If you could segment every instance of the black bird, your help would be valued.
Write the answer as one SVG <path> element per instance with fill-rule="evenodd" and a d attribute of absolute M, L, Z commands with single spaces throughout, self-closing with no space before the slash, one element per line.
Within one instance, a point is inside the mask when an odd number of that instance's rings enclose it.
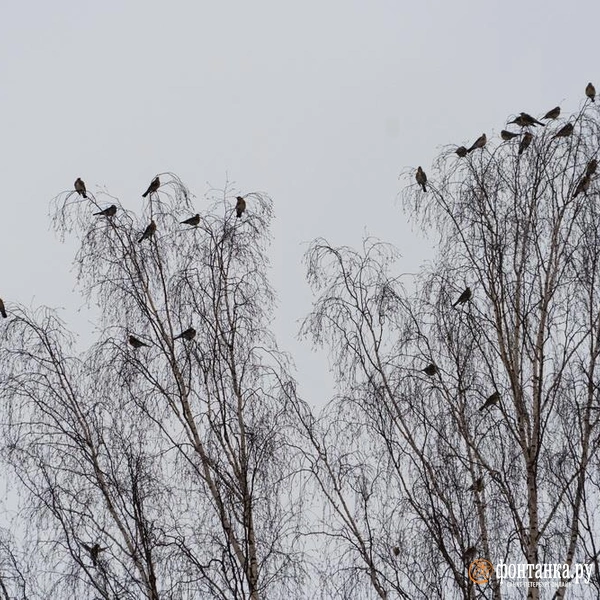
<path fill-rule="evenodd" d="M 94 212 L 94 216 L 101 216 L 112 217 L 116 214 L 117 210 L 116 204 L 115 206 L 114 204 L 99 212 L 95 213 Z"/>
<path fill-rule="evenodd" d="M 521 117 L 527 125 L 534 126 L 538 125 L 542 126 L 546 125 L 540 121 L 539 121 L 527 113 L 521 112 L 520 115 Z"/>
<path fill-rule="evenodd" d="M 498 403 L 500 399 L 500 395 L 498 391 L 496 391 L 488 397 L 485 402 L 479 409 L 479 411 L 482 411 L 497 404 Z"/>
<path fill-rule="evenodd" d="M 595 99 L 596 91 L 594 86 L 591 82 L 587 84 L 585 91 L 587 97 L 591 99 L 592 102 L 595 102 Z"/>
<path fill-rule="evenodd" d="M 246 202 L 243 197 L 239 196 L 235 198 L 237 200 L 235 208 L 237 218 L 240 218 L 245 210 L 246 210 Z"/>
<path fill-rule="evenodd" d="M 468 151 L 466 147 L 464 146 L 460 146 L 455 151 L 458 156 L 462 158 L 466 156 L 467 156 Z"/>
<path fill-rule="evenodd" d="M 453 307 L 455 307 L 459 304 L 463 304 L 467 302 L 471 299 L 472 295 L 472 291 L 468 286 L 461 294 L 457 300 L 453 305 Z"/>
<path fill-rule="evenodd" d="M 199 224 L 200 220 L 200 214 L 196 214 L 196 215 L 181 222 L 181 224 L 186 224 L 192 226 L 196 226 Z"/>
<path fill-rule="evenodd" d="M 3 318 L 7 318 L 7 314 L 6 312 L 4 303 L 2 299 L 0 297 L 0 313 Z"/>
<path fill-rule="evenodd" d="M 465 551 L 462 555 L 462 559 L 467 562 L 468 562 L 472 561 L 475 557 L 477 553 L 477 550 L 475 546 L 472 546 L 465 550 Z"/>
<path fill-rule="evenodd" d="M 473 144 L 468 150 L 468 152 L 470 152 L 476 149 L 484 147 L 487 141 L 487 138 L 485 133 L 483 133 Z"/>
<path fill-rule="evenodd" d="M 515 138 L 520 136 L 520 134 L 514 133 L 506 130 L 502 130 L 501 133 L 501 137 L 504 141 L 508 141 Z"/>
<path fill-rule="evenodd" d="M 151 182 L 148 188 L 144 194 L 141 196 L 145 198 L 149 195 L 147 194 L 153 193 L 157 191 L 161 184 L 160 181 L 159 176 L 156 176 Z"/>
<path fill-rule="evenodd" d="M 484 482 L 483 477 L 479 477 L 467 490 L 467 491 L 480 492 L 482 491 L 484 486 Z"/>
<path fill-rule="evenodd" d="M 139 238 L 138 243 L 140 243 L 146 239 L 148 239 L 153 236 L 156 230 L 156 224 L 153 219 L 151 222 L 146 228 L 143 233 L 141 237 Z"/>
<path fill-rule="evenodd" d="M 427 177 L 421 166 L 419 166 L 416 172 L 416 173 L 415 177 L 417 182 L 422 188 L 424 192 L 427 192 L 426 184 L 427 182 Z"/>
<path fill-rule="evenodd" d="M 436 365 L 432 363 L 426 367 L 421 371 L 425 373 L 425 374 L 431 377 L 432 377 L 438 373 L 439 371 Z"/>
<path fill-rule="evenodd" d="M 577 186 L 573 197 L 577 197 L 580 193 L 587 193 L 589 186 L 591 182 L 591 176 L 585 174 Z"/>
<path fill-rule="evenodd" d="M 574 127 L 572 123 L 568 123 L 562 127 L 553 137 L 553 138 L 562 137 L 568 137 L 573 133 Z"/>
<path fill-rule="evenodd" d="M 542 118 L 542 119 L 546 119 L 553 120 L 559 117 L 561 111 L 560 106 L 556 106 L 556 107 L 547 112 Z"/>
<path fill-rule="evenodd" d="M 190 327 L 174 338 L 174 340 L 181 339 L 181 338 L 188 341 L 192 340 L 196 335 L 196 330 L 192 327 Z"/>
<path fill-rule="evenodd" d="M 87 199 L 86 187 L 85 184 L 81 178 L 77 178 L 74 183 L 74 187 L 76 192 L 83 197 Z"/>
<path fill-rule="evenodd" d="M 598 164 L 596 159 L 592 159 L 588 164 L 586 168 L 586 176 L 590 176 L 594 174 L 596 172 Z"/>
<path fill-rule="evenodd" d="M 96 542 L 93 546 L 89 546 L 83 542 L 82 545 L 86 551 L 90 554 L 92 561 L 93 565 L 96 566 L 99 553 L 104 551 L 108 548 L 99 547 L 101 546 Z"/>
<path fill-rule="evenodd" d="M 400 548 L 397 546 L 396 545 L 393 549 L 393 553 L 396 557 L 397 556 L 400 554 Z"/>
<path fill-rule="evenodd" d="M 130 345 L 137 349 L 141 347 L 149 347 L 149 345 L 132 335 L 130 335 L 128 339 Z"/>
<path fill-rule="evenodd" d="M 519 145 L 518 154 L 519 155 L 520 155 L 528 148 L 531 143 L 533 138 L 533 134 L 532 134 L 528 131 L 526 131 Z"/>

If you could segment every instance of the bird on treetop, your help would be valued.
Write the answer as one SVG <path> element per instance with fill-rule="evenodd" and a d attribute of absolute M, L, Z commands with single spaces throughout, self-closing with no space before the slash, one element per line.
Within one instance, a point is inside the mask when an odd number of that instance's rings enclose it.
<path fill-rule="evenodd" d="M 240 218 L 246 209 L 246 202 L 243 197 L 237 195 L 236 200 L 236 204 L 235 208 L 236 212 L 236 218 Z"/>
<path fill-rule="evenodd" d="M 560 106 L 556 106 L 556 107 L 547 112 L 542 118 L 543 119 L 547 119 L 551 120 L 555 119 L 559 117 L 561 111 Z"/>
<path fill-rule="evenodd" d="M 589 82 L 586 87 L 585 92 L 587 97 L 593 102 L 595 102 L 595 98 L 596 92 L 594 85 L 590 82 Z"/>
<path fill-rule="evenodd" d="M 529 147 L 531 143 L 533 138 L 533 134 L 531 132 L 527 131 L 526 131 L 519 145 L 518 154 L 519 155 L 520 155 Z"/>
<path fill-rule="evenodd" d="M 562 137 L 568 137 L 573 133 L 574 127 L 572 123 L 568 123 L 562 127 L 553 137 L 553 138 Z"/>
<path fill-rule="evenodd" d="M 85 184 L 81 178 L 77 178 L 74 183 L 74 187 L 76 192 L 82 197 L 87 199 L 86 187 Z"/>
<path fill-rule="evenodd" d="M 501 133 L 501 137 L 504 141 L 508 141 L 515 138 L 520 136 L 520 134 L 511 132 L 506 130 L 502 130 Z"/>
<path fill-rule="evenodd" d="M 425 373 L 425 374 L 431 377 L 435 375 L 439 372 L 437 367 L 435 364 L 431 363 L 421 371 Z"/>
<path fill-rule="evenodd" d="M 156 230 L 156 224 L 154 220 L 151 220 L 151 222 L 146 228 L 143 233 L 141 237 L 139 238 L 138 243 L 140 243 L 146 239 L 148 239 L 153 236 Z"/>
<path fill-rule="evenodd" d="M 457 300 L 453 305 L 453 307 L 455 307 L 459 304 L 463 304 L 467 302 L 471 299 L 472 295 L 472 291 L 471 291 L 470 287 L 467 287 L 461 294 Z"/>
<path fill-rule="evenodd" d="M 473 144 L 468 150 L 468 152 L 470 152 L 476 149 L 484 147 L 487 141 L 487 138 L 485 133 L 483 133 Z"/>
<path fill-rule="evenodd" d="M 112 217 L 116 214 L 117 210 L 116 204 L 115 206 L 114 204 L 99 212 L 93 214 L 93 216 L 101 216 Z"/>
<path fill-rule="evenodd" d="M 464 146 L 459 146 L 455 151 L 458 156 L 462 158 L 466 156 L 467 156 L 468 151 L 466 147 Z"/>
<path fill-rule="evenodd" d="M 160 181 L 159 176 L 156 176 L 151 182 L 148 188 L 144 194 L 141 195 L 145 198 L 149 195 L 147 194 L 153 193 L 157 191 L 161 184 Z"/>
<path fill-rule="evenodd" d="M 181 224 L 186 224 L 192 226 L 196 226 L 199 224 L 200 220 L 200 214 L 197 214 L 181 222 Z"/>
<path fill-rule="evenodd" d="M 423 190 L 423 192 L 427 192 L 426 184 L 427 182 L 427 177 L 421 166 L 419 166 L 416 172 L 415 177 L 417 182 L 421 187 Z"/>
<path fill-rule="evenodd" d="M 0 313 L 3 318 L 7 318 L 7 314 L 6 312 L 4 303 L 2 299 L 0 297 Z"/>
<path fill-rule="evenodd" d="M 478 409 L 481 411 L 485 409 L 495 405 L 499 402 L 500 399 L 500 395 L 498 391 L 496 391 L 490 395 L 486 400 L 484 404 Z"/>

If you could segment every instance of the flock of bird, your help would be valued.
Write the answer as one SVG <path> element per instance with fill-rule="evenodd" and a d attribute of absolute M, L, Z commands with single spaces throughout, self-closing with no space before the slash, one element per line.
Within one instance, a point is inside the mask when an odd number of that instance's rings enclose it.
<path fill-rule="evenodd" d="M 538 120 L 524 112 L 507 124 L 514 124 L 522 128 L 527 128 L 546 125 L 541 120 L 554 120 L 558 118 L 562 109 L 557 105 Z M 592 159 L 588 163 L 584 172 L 574 192 L 574 198 L 581 193 L 587 193 L 591 180 L 597 169 L 598 164 L 596 159 Z M 502 129 L 500 135 L 503 141 L 509 141 L 522 135 L 518 150 L 518 156 L 526 151 L 533 139 L 533 134 L 528 130 L 523 133 L 517 133 Z M 461 159 L 469 153 L 477 149 L 483 148 L 488 141 L 484 132 L 469 148 L 462 146 L 458 147 L 455 152 Z M 479 410 L 482 411 L 498 404 L 501 398 L 500 393 L 496 390 L 487 398 Z M 423 191 L 427 193 L 427 176 L 420 165 L 416 170 L 415 179 Z M 568 137 L 572 135 L 574 128 L 573 123 L 566 123 L 551 139 Z M 452 306 L 456 307 L 471 300 L 472 296 L 471 288 L 467 287 Z M 431 363 L 421 370 L 429 377 L 435 377 L 440 371 L 435 363 Z M 585 93 L 590 102 L 595 102 L 596 91 L 594 86 L 590 81 L 585 89 Z"/>

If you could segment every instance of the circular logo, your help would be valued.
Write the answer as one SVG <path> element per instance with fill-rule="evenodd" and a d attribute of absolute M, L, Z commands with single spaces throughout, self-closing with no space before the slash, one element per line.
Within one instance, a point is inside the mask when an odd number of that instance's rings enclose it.
<path fill-rule="evenodd" d="M 494 568 L 491 562 L 485 559 L 475 559 L 469 566 L 469 577 L 475 584 L 486 584 L 493 574 Z"/>

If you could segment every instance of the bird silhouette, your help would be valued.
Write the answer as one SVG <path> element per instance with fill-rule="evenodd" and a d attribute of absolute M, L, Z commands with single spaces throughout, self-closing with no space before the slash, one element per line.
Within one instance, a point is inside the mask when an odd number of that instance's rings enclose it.
<path fill-rule="evenodd" d="M 501 137 L 504 141 L 508 141 L 515 138 L 520 136 L 520 134 L 511 132 L 506 130 L 502 130 L 501 133 Z"/>
<path fill-rule="evenodd" d="M 573 197 L 577 197 L 580 193 L 587 193 L 591 180 L 591 176 L 586 174 L 585 174 L 577 186 Z"/>
<path fill-rule="evenodd" d="M 102 547 L 97 543 L 91 546 L 84 543 L 82 545 L 86 551 L 91 555 L 92 562 L 95 567 L 97 565 L 97 561 L 99 554 L 107 549 Z"/>
<path fill-rule="evenodd" d="M 176 340 L 179 339 L 183 339 L 189 341 L 193 339 L 196 335 L 196 330 L 192 327 L 190 327 L 177 336 L 176 336 L 172 339 Z"/>
<path fill-rule="evenodd" d="M 475 557 L 477 553 L 477 550 L 475 546 L 471 546 L 464 551 L 462 555 L 462 559 L 467 562 L 471 562 Z"/>
<path fill-rule="evenodd" d="M 111 217 L 115 215 L 117 211 L 117 207 L 114 204 L 99 212 L 94 213 L 93 216 L 102 216 Z"/>
<path fill-rule="evenodd" d="M 85 184 L 81 178 L 77 178 L 74 183 L 74 187 L 76 192 L 82 197 L 87 199 L 86 187 Z"/>
<path fill-rule="evenodd" d="M 0 313 L 3 318 L 7 318 L 7 314 L 6 312 L 4 303 L 2 299 L 0 297 Z"/>
<path fill-rule="evenodd" d="M 568 123 L 562 127 L 553 137 L 553 138 L 562 137 L 567 137 L 571 135 L 573 133 L 574 127 L 572 123 Z"/>
<path fill-rule="evenodd" d="M 529 147 L 531 143 L 533 138 L 533 134 L 528 131 L 526 131 L 519 145 L 518 154 L 519 155 L 520 155 Z"/>
<path fill-rule="evenodd" d="M 236 198 L 236 207 L 235 205 L 236 214 L 237 218 L 240 218 L 246 209 L 246 202 L 243 197 L 239 196 L 237 197 Z"/>
<path fill-rule="evenodd" d="M 458 156 L 462 158 L 466 156 L 467 156 L 468 151 L 466 147 L 464 146 L 459 146 L 455 151 Z"/>
<path fill-rule="evenodd" d="M 472 295 L 472 290 L 468 286 L 461 294 L 457 300 L 453 305 L 453 307 L 455 307 L 459 304 L 463 304 L 467 302 L 471 299 Z"/>
<path fill-rule="evenodd" d="M 596 92 L 594 85 L 590 82 L 586 86 L 585 90 L 586 96 L 593 102 L 595 102 L 595 98 Z"/>
<path fill-rule="evenodd" d="M 421 371 L 425 373 L 425 374 L 431 377 L 432 377 L 438 373 L 439 371 L 436 365 L 432 363 L 426 367 Z"/>
<path fill-rule="evenodd" d="M 479 408 L 479 411 L 482 411 L 497 404 L 498 403 L 500 399 L 500 395 L 498 391 L 496 391 L 490 395 L 486 400 L 484 404 Z"/>
<path fill-rule="evenodd" d="M 592 176 L 596 172 L 598 164 L 596 159 L 591 159 L 587 165 L 586 170 L 586 175 L 588 176 Z"/>
<path fill-rule="evenodd" d="M 146 239 L 148 239 L 153 236 L 156 230 L 156 224 L 154 220 L 151 220 L 151 222 L 146 228 L 143 233 L 141 237 L 139 238 L 138 243 L 140 243 Z"/>
<path fill-rule="evenodd" d="M 199 224 L 200 220 L 200 214 L 197 214 L 181 222 L 181 224 L 186 224 L 192 226 L 196 226 Z"/>
<path fill-rule="evenodd" d="M 147 194 L 153 193 L 157 191 L 161 184 L 160 181 L 159 176 L 156 176 L 151 182 L 148 188 L 144 194 L 141 195 L 145 198 L 149 195 Z"/>
<path fill-rule="evenodd" d="M 546 119 L 553 120 L 559 117 L 561 111 L 560 106 L 556 106 L 556 107 L 547 112 L 542 118 L 542 119 Z"/>
<path fill-rule="evenodd" d="M 396 557 L 397 556 L 400 554 L 400 548 L 397 546 L 396 545 L 393 549 L 393 553 Z"/>
<path fill-rule="evenodd" d="M 485 133 L 483 133 L 473 144 L 468 150 L 468 152 L 470 152 L 476 149 L 484 147 L 487 141 L 487 138 Z"/>
<path fill-rule="evenodd" d="M 415 177 L 417 182 L 421 187 L 423 190 L 423 192 L 427 192 L 426 184 L 427 182 L 427 177 L 421 166 L 419 166 L 416 172 Z"/>
<path fill-rule="evenodd" d="M 522 112 L 521 114 L 512 121 L 509 122 L 509 124 L 515 124 L 521 127 L 527 127 L 539 125 L 544 126 L 546 125 L 537 120 L 530 115 Z"/>
<path fill-rule="evenodd" d="M 130 335 L 128 339 L 130 345 L 137 349 L 141 347 L 149 347 L 149 344 L 147 344 L 136 337 L 132 335 Z"/>
<path fill-rule="evenodd" d="M 483 477 L 479 477 L 467 490 L 467 491 L 480 492 L 482 491 L 484 486 L 484 482 Z"/>

